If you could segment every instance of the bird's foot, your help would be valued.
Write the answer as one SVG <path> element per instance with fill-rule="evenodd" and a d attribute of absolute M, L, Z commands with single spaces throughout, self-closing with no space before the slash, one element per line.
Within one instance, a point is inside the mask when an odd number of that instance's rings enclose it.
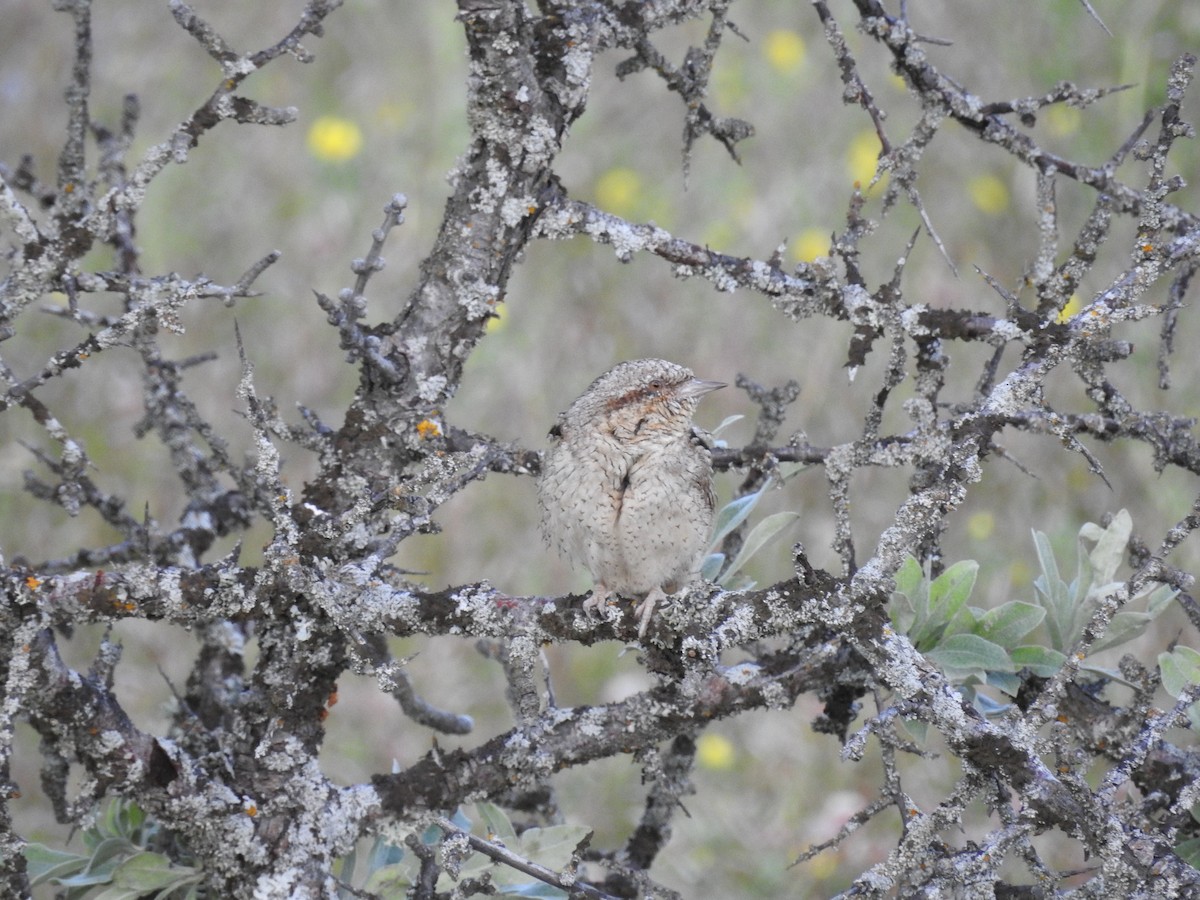
<path fill-rule="evenodd" d="M 590 595 L 583 601 L 582 608 L 586 615 L 596 617 L 602 617 L 604 608 L 615 598 L 615 594 L 601 584 L 597 584 Z"/>
<path fill-rule="evenodd" d="M 638 623 L 638 635 L 639 641 L 645 637 L 649 622 L 658 600 L 665 599 L 666 595 L 661 588 L 656 587 L 651 590 L 635 609 L 635 618 Z"/>

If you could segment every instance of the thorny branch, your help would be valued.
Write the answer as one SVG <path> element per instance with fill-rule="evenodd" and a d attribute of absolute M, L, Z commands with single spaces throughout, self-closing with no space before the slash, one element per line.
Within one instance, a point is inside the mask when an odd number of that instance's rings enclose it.
<path fill-rule="evenodd" d="M 469 138 L 439 232 L 399 315 L 369 323 L 367 292 L 408 201 L 395 194 L 364 258 L 352 262 L 355 285 L 317 300 L 361 380 L 337 430 L 303 409 L 304 425 L 290 425 L 259 391 L 244 347 L 239 390 L 255 449 L 240 463 L 184 389 L 184 374 L 210 357 L 169 361 L 157 339 L 199 298 L 244 299 L 279 254 L 266 253 L 232 284 L 141 272 L 134 227 L 148 189 L 168 164 L 182 165 L 219 122 L 282 125 L 297 116 L 238 94 L 247 78 L 282 56 L 311 60 L 303 44 L 341 3 L 313 0 L 275 44 L 245 54 L 181 0 L 170 0 L 174 20 L 222 69 L 211 96 L 136 162 L 127 161 L 141 107 L 129 96 L 115 131 L 91 117 L 91 2 L 56 3 L 73 18 L 76 52 L 67 88 L 68 122 L 53 187 L 38 180 L 30 158 L 0 169 L 0 219 L 11 251 L 0 291 L 0 340 L 15 340 L 18 321 L 49 291 L 68 299 L 50 311 L 90 332 L 35 364 L 0 360 L 0 414 L 28 413 L 56 448 L 34 452 L 49 477 L 26 476 L 29 492 L 73 515 L 90 510 L 119 533 L 119 541 L 54 560 L 19 556 L 4 560 L 0 617 L 0 798 L 12 794 L 11 745 L 18 717 L 43 739 L 45 791 L 61 821 L 83 823 L 102 797 L 129 797 L 188 846 L 214 896 L 334 896 L 333 864 L 366 835 L 398 835 L 420 862 L 413 895 L 434 897 L 453 846 L 464 845 L 574 896 L 676 896 L 649 877 L 692 782 L 697 736 L 714 720 L 791 706 L 806 691 L 827 700 L 819 730 L 841 735 L 849 760 L 877 741 L 884 763 L 879 796 L 802 859 L 847 841 L 866 823 L 895 807 L 902 827 L 891 854 L 855 879 L 855 896 L 1011 890 L 1012 869 L 1057 894 L 1070 877 L 1041 855 L 1033 838 L 1053 829 L 1099 862 L 1082 890 L 1089 896 L 1172 896 L 1200 890 L 1200 877 L 1175 851 L 1200 831 L 1187 812 L 1197 801 L 1200 753 L 1170 740 L 1197 695 L 1192 686 L 1164 713 L 1152 708 L 1157 676 L 1129 658 L 1120 667 L 1134 699 L 1120 707 L 1080 665 L 1126 603 L 1150 582 L 1188 591 L 1194 579 L 1167 560 L 1200 525 L 1200 503 L 1150 550 L 1143 543 L 1133 577 L 1110 590 L 1055 675 L 1033 681 L 1005 716 L 986 717 L 888 620 L 883 607 L 907 555 L 940 565 L 942 534 L 1011 429 L 1051 437 L 1103 474 L 1085 440 L 1147 444 L 1156 470 L 1200 471 L 1193 420 L 1170 409 L 1139 409 L 1113 372 L 1133 355 L 1124 325 L 1161 315 L 1161 387 L 1200 256 L 1200 216 L 1172 201 L 1183 184 L 1166 165 L 1179 139 L 1193 136 L 1181 113 L 1196 60 L 1186 55 L 1171 68 L 1166 98 L 1099 167 L 1074 161 L 1040 147 L 1027 128 L 1040 110 L 1062 103 L 1083 109 L 1112 92 L 1061 84 L 1034 98 L 983 100 L 933 64 L 907 19 L 874 0 L 854 0 L 867 53 L 887 53 L 921 105 L 916 126 L 898 144 L 829 4 L 813 0 L 850 104 L 866 112 L 882 144 L 878 167 L 890 175 L 880 215 L 906 198 L 948 259 L 916 185 L 928 152 L 951 121 L 1025 166 L 1036 192 L 1038 248 L 1026 271 L 1032 303 L 984 273 L 973 309 L 912 303 L 903 292 L 911 241 L 888 281 L 871 288 L 860 263 L 873 248 L 864 194 L 855 192 L 829 258 L 784 269 L 782 254 L 739 258 L 572 198 L 554 172 L 557 155 L 586 106 L 597 53 L 613 48 L 632 54 L 618 75 L 650 68 L 684 104 L 684 159 L 705 132 L 733 152 L 752 126 L 715 115 L 704 100 L 735 2 L 682 0 L 635 4 L 457 0 L 469 52 Z M 821 316 L 850 325 L 845 364 L 856 372 L 875 350 L 887 356 L 858 437 L 830 447 L 777 437 L 797 389 L 739 382 L 763 411 L 749 446 L 713 450 L 717 469 L 744 471 L 749 492 L 785 462 L 824 468 L 841 572 L 816 571 L 797 548 L 795 577 L 754 591 L 699 586 L 656 616 L 641 652 L 654 686 L 618 701 L 564 709 L 536 681 L 541 646 L 637 638 L 631 614 L 614 607 L 599 623 L 583 614 L 579 597 L 510 597 L 482 581 L 436 591 L 415 587 L 388 560 L 408 536 L 434 531 L 441 504 L 489 474 L 537 475 L 540 455 L 449 423 L 442 412 L 530 242 L 584 237 L 612 247 L 620 261 L 647 254 L 753 304 L 762 297 L 796 323 Z M 474 639 L 504 670 L 514 726 L 483 742 L 440 751 L 367 783 L 339 788 L 317 765 L 327 709 L 346 670 L 371 675 L 413 721 L 446 734 L 470 734 L 471 718 L 431 705 L 387 646 L 387 637 L 451 634 Z M 158 437 L 176 469 L 187 507 L 174 527 L 137 515 L 89 476 L 89 451 L 49 407 L 44 388 L 117 346 L 136 350 L 145 414 L 137 432 Z M 550 781 L 558 770 L 621 754 L 635 754 L 649 787 L 640 823 L 623 848 L 581 851 L 568 870 L 554 871 L 461 829 L 446 817 L 460 804 L 483 797 L 542 822 L 560 815 Z M 59 650 L 59 635 L 78 625 L 134 619 L 194 628 L 201 647 L 169 732 L 159 736 L 135 726 L 112 686 L 116 646 L 106 641 L 90 674 L 71 671 Z M 897 729 L 902 718 L 935 729 L 962 772 L 939 803 L 916 803 L 900 756 L 925 754 Z M 854 533 L 854 476 L 869 467 L 909 473 L 907 496 L 882 534 Z M 14 895 L 30 889 L 6 802 L 0 803 L 0 876 Z M 271 532 L 260 566 L 212 556 L 216 541 L 258 525 Z M 706 40 L 674 65 L 654 40 L 663 28 L 707 15 Z M 1096 193 L 1066 255 L 1058 196 L 1075 185 Z M 316 456 L 317 472 L 295 492 L 281 478 L 280 443 Z M 1106 252 L 1129 261 L 1069 315 L 1069 303 Z M 946 349 L 957 341 L 994 347 L 979 373 L 962 374 Z M 1045 389 L 1052 372 L 1073 377 L 1079 405 L 1055 409 Z M 983 837 L 963 842 L 955 828 L 972 803 L 989 811 Z M 124 312 L 113 317 L 84 307 L 99 292 L 121 296 Z M 877 714 L 849 737 L 859 697 L 874 694 Z M 1144 188 L 1116 178 L 1129 156 L 1144 164 Z M 1116 248 L 1112 225 L 1125 217 L 1137 226 L 1133 245 Z M 975 390 L 952 404 L 941 396 L 953 377 Z M 895 429 L 898 389 L 911 375 L 914 390 Z M 417 836 L 431 820 L 442 829 L 437 853 Z M 107 245 L 116 265 L 97 271 L 88 254 Z M 1095 789 L 1083 775 L 1099 763 L 1108 767 Z M 1114 803 L 1132 785 L 1144 802 Z M 90 175 L 89 138 L 101 153 Z"/>

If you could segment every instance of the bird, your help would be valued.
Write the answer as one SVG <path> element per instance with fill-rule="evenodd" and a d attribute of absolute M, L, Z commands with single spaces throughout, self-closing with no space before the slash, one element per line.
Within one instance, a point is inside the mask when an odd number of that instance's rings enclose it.
<path fill-rule="evenodd" d="M 710 539 L 715 503 L 710 437 L 691 421 L 701 398 L 725 384 L 696 378 L 688 368 L 662 359 L 652 358 L 622 362 L 598 377 L 559 417 L 550 431 L 550 446 L 544 457 L 538 488 L 543 537 L 573 564 L 586 568 L 596 584 L 583 606 L 591 614 L 619 596 L 635 598 L 639 640 L 644 637 L 656 603 L 696 579 Z"/>

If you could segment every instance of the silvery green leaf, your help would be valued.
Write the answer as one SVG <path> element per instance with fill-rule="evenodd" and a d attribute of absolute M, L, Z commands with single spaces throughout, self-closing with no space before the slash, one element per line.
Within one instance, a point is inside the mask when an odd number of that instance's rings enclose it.
<path fill-rule="evenodd" d="M 746 519 L 762 497 L 770 482 L 769 478 L 757 491 L 732 500 L 718 512 L 714 526 L 713 536 L 710 542 L 710 547 L 718 545 L 724 538 Z"/>
<path fill-rule="evenodd" d="M 1088 555 L 1097 581 L 1106 584 L 1115 580 L 1115 574 L 1122 562 L 1132 531 L 1132 519 L 1127 510 L 1123 509 L 1115 513 L 1108 528 L 1100 529 L 1088 522 L 1080 532 L 1080 538 L 1086 537 L 1096 541 L 1095 546 Z"/>
<path fill-rule="evenodd" d="M 894 630 L 902 634 L 909 634 L 914 624 L 916 615 L 911 600 L 904 594 L 898 591 L 893 593 L 889 607 L 889 613 Z"/>
<path fill-rule="evenodd" d="M 716 581 L 725 560 L 725 554 L 718 552 L 713 552 L 706 556 L 702 565 L 701 572 L 701 576 L 705 581 L 714 582 Z"/>
<path fill-rule="evenodd" d="M 65 887 L 82 887 L 110 883 L 112 879 L 112 874 L 120 860 L 110 859 L 97 866 L 91 867 L 87 871 L 68 876 L 56 878 L 55 884 Z"/>
<path fill-rule="evenodd" d="M 786 463 L 780 463 L 775 471 L 777 476 L 780 480 L 785 482 L 801 472 L 809 468 L 810 464 L 806 462 L 790 462 Z"/>
<path fill-rule="evenodd" d="M 397 863 L 385 866 L 372 872 L 363 888 L 364 892 L 380 896 L 404 896 L 406 891 L 415 883 L 419 868 L 419 861 L 412 855 Z"/>
<path fill-rule="evenodd" d="M 1039 645 L 1027 645 L 1014 648 L 1010 651 L 1010 657 L 1018 671 L 1023 668 L 1027 668 L 1035 675 L 1042 677 L 1052 677 L 1062 666 L 1066 660 L 1066 656 L 1058 650 Z"/>
<path fill-rule="evenodd" d="M 961 633 L 979 633 L 978 628 L 980 619 L 984 611 L 964 603 L 954 614 L 943 632 L 943 637 Z"/>
<path fill-rule="evenodd" d="M 1181 842 L 1173 848 L 1176 855 L 1187 864 L 1194 868 L 1200 867 L 1200 838 L 1193 838 Z"/>
<path fill-rule="evenodd" d="M 200 880 L 202 876 L 194 868 L 173 865 L 168 857 L 162 854 L 146 851 L 127 858 L 114 872 L 113 886 L 98 896 L 96 900 L 109 894 L 116 896 L 118 891 L 125 890 L 130 898 L 137 898 L 154 891 L 161 891 L 167 888 L 175 889 Z"/>
<path fill-rule="evenodd" d="M 973 588 L 978 571 L 978 564 L 972 560 L 964 560 L 952 565 L 928 585 L 928 595 L 924 617 L 919 607 L 916 621 L 909 635 L 918 650 L 924 651 L 941 645 L 950 624 L 968 599 Z"/>
<path fill-rule="evenodd" d="M 1042 573 L 1042 578 L 1038 579 L 1047 595 L 1052 599 L 1055 586 L 1061 583 L 1061 579 L 1052 547 L 1048 538 L 1044 533 L 1034 530 L 1033 534 L 1037 556 Z"/>
<path fill-rule="evenodd" d="M 1069 596 L 1067 586 L 1062 582 L 1051 544 L 1047 536 L 1042 532 L 1034 531 L 1035 546 L 1042 573 L 1035 581 L 1035 586 L 1040 594 L 1039 602 L 1048 610 L 1045 620 L 1052 647 L 1059 650 L 1066 650 L 1072 642 L 1071 633 L 1073 625 L 1075 604 Z"/>
<path fill-rule="evenodd" d="M 714 428 L 709 433 L 715 438 L 728 427 L 745 417 L 741 414 L 735 414 L 726 417 Z"/>
<path fill-rule="evenodd" d="M 342 858 L 338 877 L 341 882 L 348 884 L 353 882 L 357 863 L 357 846 Z M 349 895 L 344 888 L 339 888 L 338 893 L 338 898 L 344 898 Z"/>
<path fill-rule="evenodd" d="M 1130 611 L 1121 611 L 1114 615 L 1104 635 L 1092 645 L 1090 652 L 1095 653 L 1122 644 L 1139 636 L 1154 619 L 1155 615 L 1146 612 Z"/>
<path fill-rule="evenodd" d="M 511 896 L 529 898 L 535 898 L 535 900 L 565 900 L 570 895 L 564 890 L 539 881 L 526 881 L 520 884 L 500 888 L 499 896 Z"/>
<path fill-rule="evenodd" d="M 911 554 L 905 560 L 894 577 L 897 595 L 903 595 L 913 613 L 906 627 L 897 627 L 900 632 L 907 634 L 920 649 L 915 635 L 925 632 L 925 625 L 929 617 L 929 582 L 921 565 Z"/>
<path fill-rule="evenodd" d="M 1005 648 L 1009 648 L 1035 629 L 1045 619 L 1046 611 L 1042 606 L 1015 599 L 986 612 L 979 618 L 975 633 Z"/>
<path fill-rule="evenodd" d="M 1189 684 L 1200 682 L 1200 652 L 1185 646 L 1178 646 L 1172 652 L 1159 653 L 1158 660 L 1164 689 L 1173 697 L 1178 697 Z"/>
<path fill-rule="evenodd" d="M 754 527 L 747 536 L 741 549 L 723 576 L 727 579 L 738 572 L 752 557 L 768 543 L 784 528 L 799 518 L 799 514 L 791 511 L 784 511 L 772 515 L 765 518 Z"/>
<path fill-rule="evenodd" d="M 592 829 L 583 826 L 562 824 L 539 828 L 531 828 L 522 833 L 518 841 L 510 848 L 518 855 L 555 871 L 561 871 L 568 866 L 576 849 Z M 528 880 L 529 875 L 508 868 L 506 872 L 496 871 L 495 877 L 497 884 L 515 885 Z"/>
<path fill-rule="evenodd" d="M 493 803 L 480 801 L 474 804 L 481 823 L 486 830 L 485 837 L 489 840 L 498 840 L 512 847 L 518 839 L 515 830 L 508 816 L 500 807 Z"/>
<path fill-rule="evenodd" d="M 906 730 L 915 737 L 918 742 L 924 743 L 926 739 L 928 731 L 928 724 L 920 720 L 908 719 L 902 719 L 903 723 Z"/>
<path fill-rule="evenodd" d="M 902 593 L 909 597 L 913 597 L 922 584 L 924 574 L 918 560 L 909 554 L 894 576 L 895 588 L 897 592 Z"/>
<path fill-rule="evenodd" d="M 948 623 L 971 595 L 978 573 L 979 565 L 975 560 L 963 560 L 952 565 L 934 580 L 930 586 L 929 604 L 931 617 Z"/>
<path fill-rule="evenodd" d="M 369 854 L 367 863 L 368 867 L 367 871 L 370 872 L 387 865 L 391 865 L 403 859 L 405 852 L 402 848 L 380 837 L 376 837 Z"/>
<path fill-rule="evenodd" d="M 27 871 L 32 885 L 40 884 L 55 878 L 65 877 L 84 868 L 87 864 L 88 857 L 73 853 L 57 850 L 38 843 L 31 842 L 22 849 L 26 859 Z"/>
<path fill-rule="evenodd" d="M 1020 680 L 1016 674 L 1011 672 L 1005 672 L 987 671 L 986 683 L 1003 691 L 1010 696 L 1015 696 L 1019 690 L 1021 684 Z"/>
<path fill-rule="evenodd" d="M 1148 586 L 1137 593 L 1133 599 L 1138 600 L 1149 594 L 1146 603 L 1146 613 L 1155 617 L 1165 610 L 1178 595 L 1179 591 L 1166 585 L 1159 585 L 1156 587 Z"/>
<path fill-rule="evenodd" d="M 89 865 L 89 870 L 95 870 L 99 864 L 126 857 L 132 853 L 140 852 L 141 848 L 131 843 L 124 837 L 105 837 L 92 847 L 91 859 Z"/>
<path fill-rule="evenodd" d="M 1001 715 L 1011 708 L 1011 704 L 998 702 L 982 692 L 976 692 L 974 702 L 976 708 L 986 716 L 994 716 Z M 1010 693 L 1016 690 L 1015 686 L 1012 690 L 992 680 L 998 677 L 1003 678 L 1010 678 L 1019 686 L 1019 681 L 1013 676 L 998 676 L 994 673 L 988 673 L 988 682 Z"/>
<path fill-rule="evenodd" d="M 947 671 L 966 672 L 974 673 L 991 671 L 1002 672 L 1015 672 L 1016 669 L 1008 653 L 1001 647 L 977 635 L 969 634 L 958 634 L 949 637 L 932 650 L 925 654 L 928 659 Z"/>

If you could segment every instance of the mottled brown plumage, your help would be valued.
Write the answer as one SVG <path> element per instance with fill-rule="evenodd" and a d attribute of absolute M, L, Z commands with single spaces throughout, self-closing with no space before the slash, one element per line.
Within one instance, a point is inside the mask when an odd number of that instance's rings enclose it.
<path fill-rule="evenodd" d="M 590 571 L 596 586 L 584 607 L 589 611 L 607 602 L 612 594 L 638 598 L 639 636 L 643 636 L 656 602 L 697 577 L 712 528 L 714 501 L 711 457 L 704 433 L 693 427 L 692 416 L 701 398 L 723 384 L 696 379 L 689 369 L 657 358 L 623 362 L 596 379 L 559 419 L 551 433 L 551 446 L 545 457 L 539 489 L 543 534 L 565 557 Z"/>

